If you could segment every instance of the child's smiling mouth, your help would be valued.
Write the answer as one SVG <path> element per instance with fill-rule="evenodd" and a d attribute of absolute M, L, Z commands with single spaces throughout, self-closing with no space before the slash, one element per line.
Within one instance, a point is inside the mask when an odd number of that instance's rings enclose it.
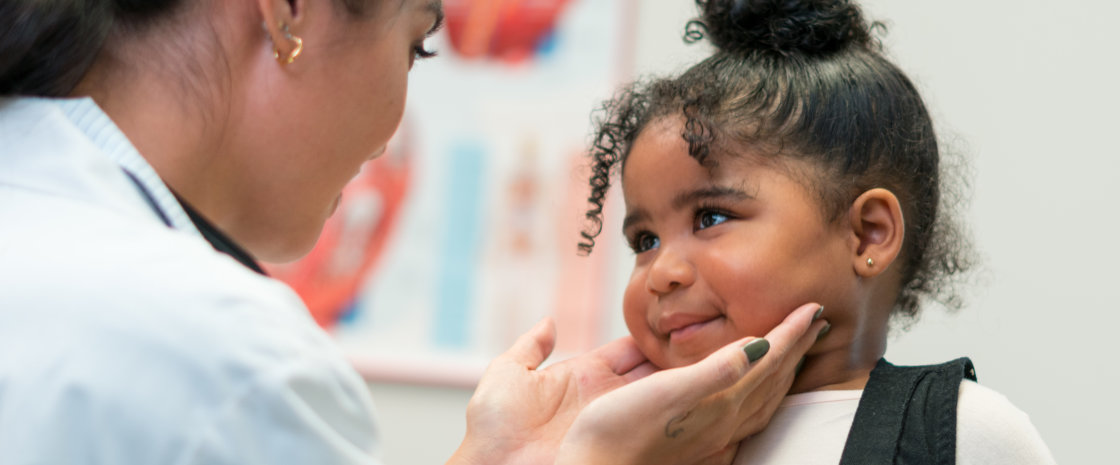
<path fill-rule="evenodd" d="M 698 314 L 674 313 L 660 318 L 657 327 L 660 334 L 672 344 L 686 344 L 706 329 L 714 326 L 713 323 L 717 323 L 725 317 L 721 314 Z"/>

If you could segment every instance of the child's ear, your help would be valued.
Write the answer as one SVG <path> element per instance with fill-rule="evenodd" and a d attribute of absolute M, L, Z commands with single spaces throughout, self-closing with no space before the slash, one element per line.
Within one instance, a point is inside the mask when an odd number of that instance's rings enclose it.
<path fill-rule="evenodd" d="M 876 276 L 886 270 L 900 254 L 904 239 L 905 226 L 903 216 L 898 198 L 887 189 L 876 188 L 864 192 L 853 202 L 848 215 L 853 234 L 852 238 L 853 252 L 852 258 L 855 271 L 859 276 L 868 277 Z"/>

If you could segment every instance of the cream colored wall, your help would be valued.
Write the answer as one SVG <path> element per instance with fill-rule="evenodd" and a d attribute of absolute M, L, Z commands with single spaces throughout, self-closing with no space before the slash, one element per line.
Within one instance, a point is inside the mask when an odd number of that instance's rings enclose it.
<path fill-rule="evenodd" d="M 465 410 L 472 391 L 463 389 L 412 385 L 371 383 L 370 387 L 376 405 L 378 424 L 380 428 L 384 463 L 390 465 L 428 464 L 433 465 L 444 463 L 456 449 L 465 432 Z"/>
<path fill-rule="evenodd" d="M 876 0 L 868 3 L 869 10 L 894 24 L 886 42 L 901 65 L 918 81 L 950 146 L 963 149 L 975 170 L 973 208 L 968 212 L 982 257 L 986 260 L 985 275 L 970 306 L 953 317 L 932 311 L 913 331 L 898 338 L 887 355 L 902 361 L 926 362 L 962 354 L 972 356 L 981 382 L 1000 391 L 1030 415 L 1060 463 L 1104 463 L 1111 454 L 1107 446 L 1120 432 L 1116 418 L 1120 410 L 1115 394 L 1120 377 L 1113 368 L 1116 329 L 1120 327 L 1120 306 L 1112 292 L 1120 278 L 1120 246 L 1117 242 L 1120 156 L 1115 140 L 1120 124 L 1120 96 L 1114 19 L 1120 15 L 1120 3 L 1084 0 L 1059 2 L 946 0 L 934 2 Z"/>
<path fill-rule="evenodd" d="M 1060 463 L 1100 463 L 1113 455 L 1108 444 L 1120 435 L 1120 409 L 1114 393 L 1120 380 L 1112 357 L 1120 327 L 1120 306 L 1112 293 L 1120 280 L 1120 249 L 1116 238 L 1120 229 L 1120 153 L 1116 140 L 1120 130 L 1120 93 L 1116 86 L 1120 54 L 1114 19 L 1120 16 L 1120 3 L 1101 0 L 1034 1 L 976 0 L 864 0 L 870 17 L 885 20 L 891 28 L 885 41 L 892 55 L 920 86 L 950 147 L 969 156 L 974 172 L 973 204 L 963 215 L 972 225 L 986 268 L 969 307 L 952 317 L 933 310 L 911 331 L 894 340 L 887 356 L 899 363 L 935 362 L 967 354 L 976 362 L 981 382 L 1000 391 L 1030 415 Z M 442 464 L 464 434 L 463 414 L 470 391 L 425 387 L 374 384 L 371 388 L 379 407 L 388 464 Z M 639 13 L 636 68 L 639 74 L 677 70 L 701 54 L 703 47 L 685 47 L 678 39 L 693 2 L 682 0 L 643 0 Z"/>

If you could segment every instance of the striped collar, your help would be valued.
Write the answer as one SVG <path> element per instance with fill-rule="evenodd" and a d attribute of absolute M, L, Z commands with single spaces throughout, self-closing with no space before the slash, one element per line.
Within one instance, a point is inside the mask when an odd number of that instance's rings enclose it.
<path fill-rule="evenodd" d="M 262 275 L 266 274 L 252 256 L 181 199 L 176 196 L 147 161 L 120 130 L 92 99 L 88 98 L 60 99 L 55 102 L 76 128 L 83 132 L 95 146 L 121 167 L 131 180 L 157 216 L 168 226 L 173 229 L 197 236 L 207 241 L 217 250 L 230 256 L 250 269 Z"/>

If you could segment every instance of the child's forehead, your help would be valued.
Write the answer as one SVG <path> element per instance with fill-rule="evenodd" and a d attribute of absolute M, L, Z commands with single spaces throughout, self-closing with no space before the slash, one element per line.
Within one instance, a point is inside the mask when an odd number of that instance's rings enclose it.
<path fill-rule="evenodd" d="M 622 173 L 622 190 L 627 205 L 642 204 L 675 198 L 671 203 L 679 207 L 693 202 L 686 202 L 680 199 L 698 200 L 704 198 L 718 197 L 755 198 L 761 187 L 771 175 L 771 169 L 756 161 L 737 159 L 731 159 L 721 162 L 710 161 L 702 164 L 684 151 L 655 153 L 651 152 L 636 153 L 633 167 Z"/>
<path fill-rule="evenodd" d="M 788 155 L 772 154 L 763 150 L 754 150 L 748 147 L 714 147 L 702 162 L 689 154 L 687 142 L 680 131 L 680 125 L 668 121 L 651 124 L 636 140 L 622 167 L 621 185 L 625 202 L 629 209 L 661 200 L 681 198 L 731 198 L 727 195 L 713 195 L 717 192 L 736 192 L 738 198 L 762 199 L 772 197 L 771 187 L 781 185 L 784 193 L 793 186 L 812 195 L 814 183 L 820 182 L 820 169 L 810 162 Z M 690 202 L 671 202 L 682 206 Z M 801 197 L 813 199 L 813 195 Z"/>
<path fill-rule="evenodd" d="M 711 183 L 742 183 L 749 179 L 775 170 L 786 171 L 785 162 L 781 157 L 769 156 L 762 150 L 739 144 L 710 144 L 702 160 L 689 154 L 689 143 L 683 131 L 683 122 L 670 118 L 664 118 L 651 122 L 635 139 L 621 165 L 623 184 L 627 181 L 628 167 L 638 158 L 651 158 L 657 161 L 650 166 L 661 171 L 669 171 L 679 175 L 688 174 L 701 175 Z"/>
<path fill-rule="evenodd" d="M 755 197 L 765 179 L 772 175 L 781 175 L 762 163 L 752 161 L 730 160 L 726 163 L 707 163 L 702 165 L 690 156 L 688 163 L 695 164 L 696 170 L 682 170 L 670 165 L 662 164 L 650 164 L 661 173 L 654 176 L 645 176 L 649 171 L 629 176 L 624 175 L 621 183 L 624 196 L 628 198 L 647 192 L 664 192 L 668 191 L 681 192 L 700 192 L 731 191 L 743 193 L 750 197 Z M 633 187 L 638 189 L 627 189 Z"/>

